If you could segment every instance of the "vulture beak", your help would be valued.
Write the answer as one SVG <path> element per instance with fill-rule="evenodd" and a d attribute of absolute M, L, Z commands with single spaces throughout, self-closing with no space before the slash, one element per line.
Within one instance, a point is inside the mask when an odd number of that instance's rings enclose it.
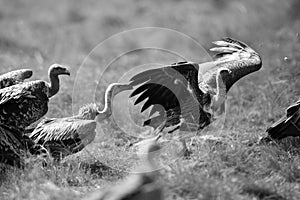
<path fill-rule="evenodd" d="M 64 74 L 70 76 L 71 74 L 69 70 L 67 69 L 66 68 Z"/>

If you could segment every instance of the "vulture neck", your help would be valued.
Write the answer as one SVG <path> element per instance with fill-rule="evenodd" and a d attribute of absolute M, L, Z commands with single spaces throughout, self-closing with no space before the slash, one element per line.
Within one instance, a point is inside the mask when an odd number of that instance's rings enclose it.
<path fill-rule="evenodd" d="M 60 85 L 58 75 L 56 74 L 51 74 L 51 72 L 49 76 L 50 78 L 49 94 L 49 98 L 58 93 Z"/>
<path fill-rule="evenodd" d="M 108 89 L 105 93 L 104 107 L 103 110 L 99 111 L 98 116 L 98 118 L 103 119 L 105 119 L 111 116 L 112 112 L 112 108 L 111 110 L 112 105 L 113 89 L 109 90 Z"/>

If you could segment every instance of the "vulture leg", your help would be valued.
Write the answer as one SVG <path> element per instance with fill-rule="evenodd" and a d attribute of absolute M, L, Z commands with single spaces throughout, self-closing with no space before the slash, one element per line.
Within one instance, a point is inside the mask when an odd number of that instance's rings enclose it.
<path fill-rule="evenodd" d="M 185 157 L 189 157 L 192 153 L 187 147 L 187 146 L 186 142 L 184 138 L 181 138 L 180 141 L 181 142 L 183 147 L 182 152 L 184 156 Z"/>
<path fill-rule="evenodd" d="M 228 74 L 231 74 L 231 70 L 230 70 L 227 68 L 219 68 L 216 77 L 217 89 L 216 93 L 212 98 L 211 108 L 213 113 L 223 114 L 225 110 L 225 102 L 227 95 L 226 86 L 223 80 L 223 77 L 228 76 Z M 219 111 L 219 112 L 216 111 L 220 110 Z"/>

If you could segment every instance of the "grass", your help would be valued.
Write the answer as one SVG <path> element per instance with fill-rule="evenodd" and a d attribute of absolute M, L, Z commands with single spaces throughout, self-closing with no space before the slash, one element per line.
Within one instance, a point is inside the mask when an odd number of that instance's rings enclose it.
<path fill-rule="evenodd" d="M 121 1 L 114 0 L 110 1 L 81 0 L 67 1 L 0 0 L 0 73 L 19 68 L 27 67 L 34 69 L 34 79 L 47 79 L 47 70 L 49 65 L 55 62 L 68 64 L 71 68 L 72 78 L 62 78 L 60 92 L 50 102 L 48 117 L 58 117 L 69 116 L 78 111 L 79 106 L 92 100 L 101 101 L 105 87 L 109 83 L 115 81 L 133 66 L 154 62 L 168 64 L 181 60 L 177 56 L 152 50 L 131 52 L 111 63 L 109 70 L 105 70 L 105 66 L 127 49 L 133 49 L 147 42 L 163 46 L 168 49 L 174 49 L 200 62 L 208 58 L 205 53 L 196 51 L 192 44 L 182 47 L 183 43 L 171 37 L 164 37 L 158 34 L 140 35 L 106 43 L 102 48 L 97 48 L 84 64 L 84 59 L 96 45 L 113 35 L 133 28 L 155 26 L 173 29 L 193 37 L 207 49 L 212 46 L 210 42 L 228 36 L 243 40 L 260 53 L 263 60 L 263 67 L 260 71 L 241 80 L 229 91 L 224 127 L 220 129 L 208 129 L 200 134 L 213 134 L 224 138 L 221 143 L 196 142 L 191 147 L 193 154 L 189 160 L 181 159 L 171 162 L 167 159 L 169 166 L 159 171 L 162 175 L 159 181 L 164 185 L 165 199 L 300 199 L 300 160 L 297 139 L 286 139 L 281 144 L 267 145 L 254 144 L 260 137 L 265 135 L 265 129 L 284 113 L 284 108 L 299 97 L 299 86 L 300 35 L 299 4 L 297 0 L 278 1 L 268 0 L 261 1 L 251 0 L 235 1 L 216 0 L 186 1 L 177 0 L 155 1 L 139 1 L 135 0 Z M 62 164 L 52 164 L 42 167 L 41 161 L 29 157 L 24 170 L 2 168 L 0 183 L 0 199 L 80 199 L 90 192 L 100 188 L 106 188 L 127 176 L 129 171 L 137 165 L 136 157 L 132 150 L 125 147 L 128 141 L 123 136 L 123 132 L 114 128 L 109 123 L 99 124 L 95 141 L 81 152 L 66 158 Z M 137 108 L 130 107 L 134 120 L 141 121 L 137 114 Z M 127 118 L 122 115 L 120 121 L 128 131 L 133 129 L 127 126 Z M 104 71 L 104 77 L 100 81 L 98 75 Z M 120 97 L 120 105 L 128 105 Z M 79 68 L 83 62 L 84 68 Z"/>

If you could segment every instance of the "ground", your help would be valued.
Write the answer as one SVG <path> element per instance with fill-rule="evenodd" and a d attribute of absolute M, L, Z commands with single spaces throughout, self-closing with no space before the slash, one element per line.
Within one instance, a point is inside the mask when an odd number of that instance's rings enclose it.
<path fill-rule="evenodd" d="M 175 30 L 185 34 L 196 40 L 207 50 L 212 46 L 211 42 L 226 36 L 236 38 L 245 42 L 255 49 L 262 56 L 263 66 L 261 70 L 248 76 L 237 83 L 228 94 L 226 115 L 220 126 L 203 131 L 200 135 L 211 134 L 223 137 L 222 142 L 201 142 L 197 139 L 191 147 L 193 153 L 189 159 L 177 158 L 159 171 L 162 175 L 159 181 L 163 186 L 166 199 L 300 199 L 300 158 L 297 140 L 290 139 L 274 145 L 256 145 L 259 138 L 266 135 L 265 129 L 284 113 L 284 108 L 299 97 L 299 85 L 300 35 L 299 0 L 278 1 L 274 0 L 241 0 L 190 0 L 140 1 L 136 0 L 120 1 L 73 0 L 68 1 L 0 0 L 0 73 L 20 68 L 30 68 L 34 70 L 34 79 L 47 79 L 47 71 L 50 64 L 55 63 L 69 64 L 72 76 L 62 78 L 60 92 L 51 99 L 47 117 L 60 117 L 73 115 L 80 105 L 95 100 L 100 102 L 103 96 L 103 92 L 108 83 L 118 80 L 123 73 L 135 66 L 147 63 L 169 64 L 181 60 L 176 56 L 149 51 L 131 52 L 119 59 L 115 59 L 129 49 L 134 49 L 150 41 L 169 49 L 180 49 L 183 43 L 173 38 L 158 34 L 133 36 L 129 39 L 116 39 L 95 49 L 88 59 L 84 60 L 97 45 L 115 34 L 135 28 L 146 27 L 161 27 Z M 135 154 L 126 146 L 128 142 L 117 128 L 109 123 L 99 124 L 96 139 L 85 150 L 64 160 L 62 164 L 50 164 L 44 167 L 33 158 L 28 158 L 25 170 L 11 169 L 2 169 L 0 184 L 0 199 L 80 199 L 92 191 L 108 187 L 127 176 L 129 171 L 136 165 Z M 199 62 L 205 60 L 201 55 L 195 57 L 197 53 L 193 45 L 185 45 L 182 54 L 189 56 Z M 120 121 L 126 127 L 127 118 L 119 114 Z M 132 110 L 133 119 L 138 120 L 137 111 Z M 102 80 L 95 75 L 103 73 Z M 110 69 L 105 69 L 111 61 Z"/>

